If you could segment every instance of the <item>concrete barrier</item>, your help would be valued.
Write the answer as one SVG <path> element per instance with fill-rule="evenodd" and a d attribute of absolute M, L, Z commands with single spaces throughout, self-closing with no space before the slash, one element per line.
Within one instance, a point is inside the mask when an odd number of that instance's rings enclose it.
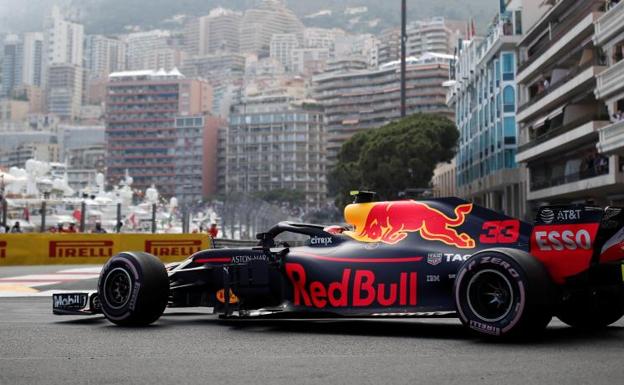
<path fill-rule="evenodd" d="M 195 252 L 213 247 L 210 236 L 206 234 L 65 234 L 43 233 L 30 233 L 28 234 L 1 234 L 0 239 L 0 266 L 19 265 L 79 264 L 103 264 L 112 256 L 123 251 L 144 251 L 157 256 L 164 262 L 173 262 L 182 260 Z"/>

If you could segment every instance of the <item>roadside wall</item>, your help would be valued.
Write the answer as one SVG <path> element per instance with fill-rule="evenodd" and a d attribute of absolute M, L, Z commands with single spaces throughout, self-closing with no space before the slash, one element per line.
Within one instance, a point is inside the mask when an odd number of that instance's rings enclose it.
<path fill-rule="evenodd" d="M 214 247 L 208 234 L 66 234 L 30 233 L 28 234 L 0 234 L 0 266 L 19 265 L 81 264 L 103 264 L 112 256 L 123 251 L 144 251 L 157 256 L 164 262 L 171 262 L 180 261 L 195 252 Z"/>

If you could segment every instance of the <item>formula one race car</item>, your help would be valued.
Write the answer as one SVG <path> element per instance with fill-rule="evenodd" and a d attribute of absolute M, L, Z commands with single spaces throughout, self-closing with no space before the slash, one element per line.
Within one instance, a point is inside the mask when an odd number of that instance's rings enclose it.
<path fill-rule="evenodd" d="M 465 326 L 482 335 L 503 337 L 538 332 L 544 329 L 554 315 L 570 326 L 589 328 L 606 327 L 624 315 L 624 209 L 581 206 L 544 207 L 539 209 L 534 226 L 456 198 L 375 202 L 373 193 L 356 193 L 355 202 L 345 208 L 345 218 L 349 226 L 323 226 L 283 222 L 258 236 L 258 247 L 239 249 L 211 249 L 197 252 L 175 266 L 166 267 L 155 257 L 142 252 L 125 252 L 111 258 L 102 269 L 96 293 L 54 294 L 53 299 L 54 314 L 103 314 L 111 322 L 121 325 L 145 325 L 156 321 L 167 307 L 207 307 L 224 317 L 277 317 L 281 318 L 358 317 L 440 317 L 457 316 Z M 288 232 L 304 235 L 307 240 L 305 246 L 295 247 L 276 241 L 279 235 Z"/>

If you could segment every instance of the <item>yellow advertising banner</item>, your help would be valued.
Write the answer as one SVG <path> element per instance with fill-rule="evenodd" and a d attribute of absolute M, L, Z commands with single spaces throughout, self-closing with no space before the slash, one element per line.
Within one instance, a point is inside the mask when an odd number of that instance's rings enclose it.
<path fill-rule="evenodd" d="M 164 262 L 171 262 L 180 261 L 198 251 L 212 247 L 212 242 L 210 236 L 206 234 L 65 234 L 43 233 L 31 233 L 27 234 L 0 234 L 0 266 L 19 265 L 81 264 L 103 264 L 112 256 L 123 251 L 143 251 L 157 256 Z"/>

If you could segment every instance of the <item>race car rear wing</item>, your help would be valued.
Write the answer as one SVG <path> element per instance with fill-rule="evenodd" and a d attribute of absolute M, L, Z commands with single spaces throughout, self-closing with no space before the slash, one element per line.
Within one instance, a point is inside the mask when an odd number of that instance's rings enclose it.
<path fill-rule="evenodd" d="M 590 266 L 624 259 L 624 253 L 621 248 L 624 244 L 624 209 L 612 207 L 604 209 L 599 207 L 580 205 L 570 205 L 566 206 L 553 206 L 541 207 L 537 213 L 531 237 L 530 253 L 543 262 L 550 272 L 554 281 L 561 284 L 568 278 L 586 271 Z M 606 245 L 611 250 L 608 255 L 604 253 Z"/>

